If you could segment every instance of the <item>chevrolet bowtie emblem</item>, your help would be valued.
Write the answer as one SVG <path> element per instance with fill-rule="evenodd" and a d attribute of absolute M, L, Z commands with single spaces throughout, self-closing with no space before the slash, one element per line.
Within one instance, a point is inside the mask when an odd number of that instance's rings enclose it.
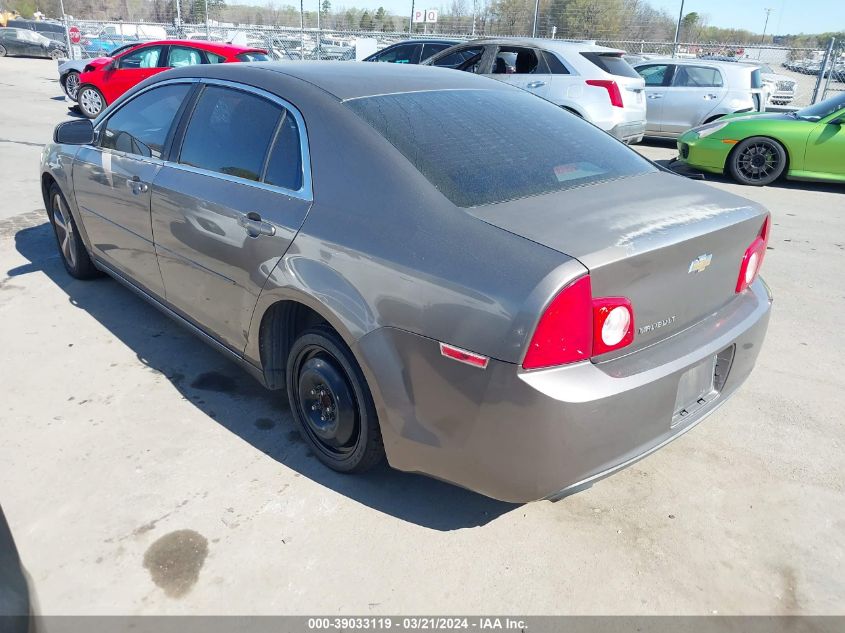
<path fill-rule="evenodd" d="M 688 271 L 689 274 L 702 272 L 710 265 L 712 258 L 712 254 L 702 254 L 692 261 L 690 264 Z"/>

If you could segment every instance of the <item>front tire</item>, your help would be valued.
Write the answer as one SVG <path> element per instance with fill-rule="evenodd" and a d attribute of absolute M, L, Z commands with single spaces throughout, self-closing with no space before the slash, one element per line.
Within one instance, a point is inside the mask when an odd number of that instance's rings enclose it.
<path fill-rule="evenodd" d="M 65 268 L 72 277 L 79 279 L 88 279 L 100 276 L 100 272 L 94 265 L 84 245 L 66 200 L 58 186 L 54 183 L 49 190 L 50 202 L 49 216 L 57 242 L 59 253 Z"/>
<path fill-rule="evenodd" d="M 80 83 L 80 73 L 76 71 L 70 71 L 65 76 L 62 85 L 66 94 L 72 101 L 77 101 Z"/>
<path fill-rule="evenodd" d="M 84 85 L 79 88 L 77 100 L 79 105 L 80 111 L 88 118 L 93 119 L 97 117 L 107 105 L 101 92 L 95 87 L 88 85 Z"/>
<path fill-rule="evenodd" d="M 728 160 L 728 168 L 732 177 L 740 183 L 755 186 L 762 186 L 770 184 L 779 178 L 784 172 L 787 162 L 787 156 L 786 151 L 782 145 L 773 139 L 765 137 L 751 137 L 738 144 L 731 153 Z"/>
<path fill-rule="evenodd" d="M 53 49 L 55 50 L 49 52 L 49 57 L 53 60 L 57 60 L 65 56 L 64 52 L 62 50 L 58 49 Z"/>
<path fill-rule="evenodd" d="M 379 463 L 385 456 L 380 429 L 372 397 L 362 372 L 350 350 L 336 332 L 326 327 L 317 327 L 305 331 L 292 345 L 287 361 L 286 386 L 292 413 L 301 433 L 320 461 L 335 471 L 346 473 L 358 473 L 367 471 Z"/>
<path fill-rule="evenodd" d="M 0 45 L 0 57 L 5 57 L 7 54 L 7 49 L 2 45 Z"/>

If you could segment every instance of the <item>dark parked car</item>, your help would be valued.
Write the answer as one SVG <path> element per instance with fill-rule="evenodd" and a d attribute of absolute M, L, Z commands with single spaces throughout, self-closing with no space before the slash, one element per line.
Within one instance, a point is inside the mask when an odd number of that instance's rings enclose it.
<path fill-rule="evenodd" d="M 67 41 L 66 36 L 65 27 L 62 23 L 42 20 L 36 20 L 14 19 L 7 22 L 6 26 L 10 28 L 18 28 L 31 30 L 59 43 L 66 46 Z"/>
<path fill-rule="evenodd" d="M 31 584 L 29 576 L 21 562 L 15 542 L 2 509 L 0 506 L 0 630 L 4 633 L 35 633 L 35 618 L 37 611 L 35 595 L 31 588 Z"/>
<path fill-rule="evenodd" d="M 461 42 L 460 40 L 440 39 L 419 39 L 417 40 L 406 40 L 389 46 L 376 52 L 363 60 L 367 62 L 380 62 L 410 64 L 418 64 L 436 54 Z"/>
<path fill-rule="evenodd" d="M 600 130 L 545 100 L 502 82 L 433 67 L 321 62 L 204 65 L 178 68 L 144 82 L 104 111 L 93 124 L 85 118 L 61 124 L 42 155 L 42 190 L 65 268 L 77 279 L 107 272 L 236 361 L 270 389 L 286 389 L 295 422 L 320 461 L 341 472 L 361 472 L 386 458 L 397 469 L 426 473 L 503 500 L 523 501 L 572 493 L 652 452 L 693 427 L 730 397 L 751 372 L 766 332 L 772 297 L 758 275 L 769 233 L 769 214 L 757 204 L 660 169 Z"/>
<path fill-rule="evenodd" d="M 48 57 L 54 59 L 58 59 L 66 56 L 66 47 L 59 43 L 35 32 L 27 29 L 7 28 L 0 28 L 0 57 L 8 55 L 16 55 L 36 57 Z"/>

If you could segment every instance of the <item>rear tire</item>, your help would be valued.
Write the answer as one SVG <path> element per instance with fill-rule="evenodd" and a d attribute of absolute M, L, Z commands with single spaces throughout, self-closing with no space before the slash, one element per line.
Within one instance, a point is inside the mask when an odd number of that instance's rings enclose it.
<path fill-rule="evenodd" d="M 768 137 L 750 137 L 737 144 L 728 159 L 728 170 L 733 178 L 742 184 L 757 186 L 762 186 L 770 184 L 779 178 L 784 173 L 787 162 L 787 156 L 786 151 L 780 143 Z"/>
<path fill-rule="evenodd" d="M 292 413 L 302 435 L 320 461 L 333 470 L 344 473 L 359 473 L 367 471 L 383 460 L 384 451 L 379 424 L 372 397 L 362 372 L 350 350 L 336 332 L 325 326 L 305 330 L 292 345 L 288 358 L 286 376 L 286 386 Z"/>
<path fill-rule="evenodd" d="M 2 45 L 0 45 L 0 57 L 5 57 L 7 54 L 7 49 Z"/>
<path fill-rule="evenodd" d="M 93 119 L 97 117 L 106 106 L 106 102 L 101 92 L 93 86 L 89 85 L 84 85 L 79 88 L 77 99 L 80 110 L 86 117 Z"/>
<path fill-rule="evenodd" d="M 50 51 L 49 55 L 50 59 L 55 60 L 57 60 L 65 56 L 64 52 L 58 49 L 54 49 L 56 50 Z"/>
<path fill-rule="evenodd" d="M 91 279 L 101 275 L 100 271 L 95 267 L 82 240 L 66 200 L 58 186 L 54 184 L 50 187 L 49 196 L 50 205 L 49 218 L 54 231 L 60 256 L 67 272 L 73 277 L 79 279 Z"/>

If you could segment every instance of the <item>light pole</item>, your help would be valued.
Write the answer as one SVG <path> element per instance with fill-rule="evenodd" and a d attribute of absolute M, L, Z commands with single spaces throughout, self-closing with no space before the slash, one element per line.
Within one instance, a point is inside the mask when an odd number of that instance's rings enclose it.
<path fill-rule="evenodd" d="M 683 17 L 685 0 L 681 0 L 680 10 L 674 38 L 672 58 L 676 57 L 679 40 L 680 29 Z"/>
<path fill-rule="evenodd" d="M 532 37 L 536 37 L 537 26 L 539 7 L 539 0 L 535 0 L 535 4 L 533 20 L 532 33 Z"/>
<path fill-rule="evenodd" d="M 763 10 L 765 10 L 766 16 L 764 24 L 763 34 L 762 35 L 760 44 L 763 45 L 765 40 L 766 30 L 767 32 L 767 26 L 772 9 L 771 8 L 767 8 Z"/>

